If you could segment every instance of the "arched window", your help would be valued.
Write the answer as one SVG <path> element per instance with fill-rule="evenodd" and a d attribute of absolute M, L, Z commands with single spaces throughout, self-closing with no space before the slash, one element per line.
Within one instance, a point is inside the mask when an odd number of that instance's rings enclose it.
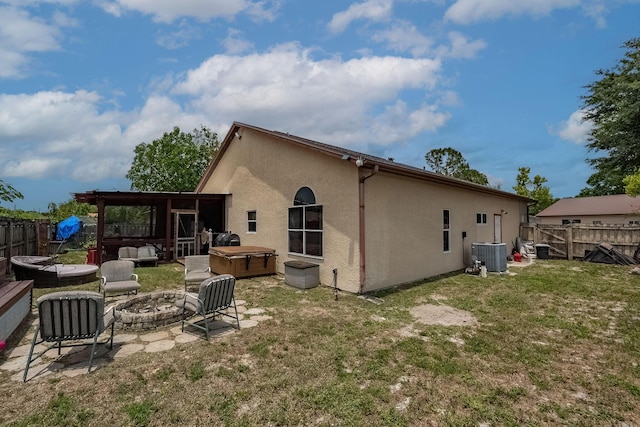
<path fill-rule="evenodd" d="M 288 228 L 289 238 L 289 252 L 297 254 L 322 257 L 323 255 L 323 218 L 322 205 L 316 204 L 316 199 L 312 190 L 308 187 L 302 187 L 297 192 L 294 198 L 293 207 L 289 208 Z"/>

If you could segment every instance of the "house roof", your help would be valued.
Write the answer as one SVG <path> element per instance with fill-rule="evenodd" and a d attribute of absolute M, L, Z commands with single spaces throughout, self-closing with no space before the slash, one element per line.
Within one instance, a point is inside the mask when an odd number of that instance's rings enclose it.
<path fill-rule="evenodd" d="M 569 198 L 561 199 L 556 202 L 536 215 L 538 217 L 573 216 L 588 216 L 617 215 L 640 214 L 640 198 L 631 197 L 624 194 L 614 195 L 590 197 Z"/>
<path fill-rule="evenodd" d="M 363 163 L 361 167 L 367 169 L 376 169 L 382 172 L 418 179 L 500 196 L 528 202 L 532 202 L 533 200 L 516 194 L 485 186 L 454 178 L 422 169 L 363 153 L 281 132 L 264 129 L 259 127 L 238 122 L 234 122 L 222 143 L 219 152 L 209 165 L 195 191 L 201 192 L 229 145 L 235 140 L 242 136 L 242 130 L 247 129 L 267 135 L 283 142 L 294 144 L 355 164 L 360 159 Z"/>

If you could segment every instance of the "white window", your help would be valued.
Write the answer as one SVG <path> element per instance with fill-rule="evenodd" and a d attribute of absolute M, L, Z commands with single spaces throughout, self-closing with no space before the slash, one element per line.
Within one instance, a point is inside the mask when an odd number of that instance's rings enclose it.
<path fill-rule="evenodd" d="M 450 210 L 443 210 L 443 252 L 450 252 L 450 230 L 451 232 L 450 223 Z"/>
<path fill-rule="evenodd" d="M 302 187 L 297 192 L 294 199 L 294 206 L 289 208 L 288 229 L 289 252 L 304 255 L 323 257 L 323 209 L 322 205 L 317 205 L 314 193 L 309 187 Z"/>
<path fill-rule="evenodd" d="M 254 209 L 253 211 L 248 211 L 247 214 L 247 231 L 250 233 L 256 233 L 257 231 L 257 213 Z"/>
<path fill-rule="evenodd" d="M 477 213 L 476 216 L 476 223 L 479 224 L 487 224 L 487 214 L 485 213 Z"/>

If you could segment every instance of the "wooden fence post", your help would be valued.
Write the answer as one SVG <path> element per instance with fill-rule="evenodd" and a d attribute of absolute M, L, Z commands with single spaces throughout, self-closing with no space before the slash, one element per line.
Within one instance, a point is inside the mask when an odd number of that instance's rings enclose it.
<path fill-rule="evenodd" d="M 569 260 L 573 260 L 573 251 L 574 229 L 573 224 L 568 224 L 566 230 L 566 235 L 567 255 L 567 259 Z"/>

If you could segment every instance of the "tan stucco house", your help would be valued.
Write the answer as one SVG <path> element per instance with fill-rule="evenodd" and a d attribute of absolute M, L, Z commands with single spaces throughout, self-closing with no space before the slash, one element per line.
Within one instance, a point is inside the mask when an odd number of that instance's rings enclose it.
<path fill-rule="evenodd" d="M 364 293 L 462 269 L 471 262 L 471 242 L 507 242 L 509 252 L 519 232 L 520 222 L 526 222 L 528 199 L 514 194 L 448 177 L 350 150 L 291 135 L 235 122 L 223 140 L 219 153 L 210 164 L 195 192 L 225 195 L 225 229 L 239 235 L 242 245 L 269 247 L 277 251 L 277 272 L 283 273 L 285 261 L 305 261 L 319 264 L 320 283 L 355 293 Z"/>
<path fill-rule="evenodd" d="M 537 214 L 536 217 L 539 223 L 557 225 L 578 224 L 601 225 L 640 225 L 640 198 L 631 197 L 625 194 L 588 197 L 569 198 L 561 199 Z"/>

